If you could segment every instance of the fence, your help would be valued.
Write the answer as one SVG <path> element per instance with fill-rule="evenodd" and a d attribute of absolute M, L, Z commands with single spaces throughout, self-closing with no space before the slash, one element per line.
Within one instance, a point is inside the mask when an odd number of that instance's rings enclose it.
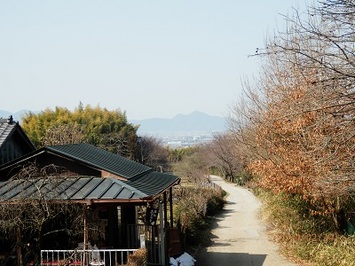
<path fill-rule="evenodd" d="M 85 266 L 120 266 L 126 264 L 128 255 L 132 253 L 138 249 L 92 249 L 90 250 L 41 250 L 41 266 L 72 266 L 76 265 Z"/>
<path fill-rule="evenodd" d="M 112 266 L 110 265 L 118 266 L 126 264 L 128 254 L 132 253 L 143 245 L 148 251 L 148 261 L 149 265 L 161 265 L 165 246 L 164 247 L 165 232 L 159 225 L 153 226 L 133 224 L 125 226 L 125 238 L 127 238 L 127 243 L 125 243 L 126 249 L 96 249 L 84 250 L 80 249 L 70 250 L 41 250 L 41 265 L 46 266 L 60 266 L 72 266 L 76 265 L 85 266 Z M 120 238 L 122 238 L 122 230 L 121 233 Z M 84 255 L 86 256 L 84 263 Z"/>

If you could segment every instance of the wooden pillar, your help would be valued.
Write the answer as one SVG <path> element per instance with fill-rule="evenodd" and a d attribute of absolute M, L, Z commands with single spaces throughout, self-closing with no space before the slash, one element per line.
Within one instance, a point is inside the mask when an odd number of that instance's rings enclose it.
<path fill-rule="evenodd" d="M 83 265 L 87 265 L 87 260 L 86 251 L 88 248 L 88 209 L 89 207 L 85 204 L 84 203 L 83 218 L 83 227 L 84 233 L 83 238 L 83 247 L 84 251 L 83 256 Z"/>
<path fill-rule="evenodd" d="M 108 233 L 108 243 L 110 248 L 118 248 L 119 246 L 118 227 L 118 213 L 117 206 L 113 205 L 115 206 L 110 206 L 107 208 L 108 212 L 108 229 L 107 227 Z"/>
<path fill-rule="evenodd" d="M 121 213 L 122 233 L 122 237 L 123 245 L 127 248 L 135 248 L 133 244 L 132 238 L 138 237 L 138 235 L 137 235 L 134 227 L 130 227 L 127 225 L 132 225 L 136 224 L 136 217 L 135 206 L 129 205 L 127 206 L 121 206 Z"/>
<path fill-rule="evenodd" d="M 166 190 L 163 194 L 164 210 L 164 227 L 167 227 L 168 220 L 167 211 L 167 194 Z"/>
<path fill-rule="evenodd" d="M 161 265 L 166 265 L 166 259 L 168 254 L 167 251 L 168 250 L 166 244 L 167 246 L 166 237 L 166 231 L 164 227 L 163 222 L 163 220 L 166 219 L 161 216 L 164 216 L 163 211 L 164 213 L 163 207 L 161 202 L 159 205 L 160 221 L 159 231 L 159 236 L 161 245 L 161 249 L 160 251 L 161 257 L 160 259 Z M 165 193 L 164 194 L 165 196 Z"/>
<path fill-rule="evenodd" d="M 17 228 L 16 232 L 17 248 L 17 266 L 22 266 L 23 262 L 22 264 L 22 250 L 21 245 L 22 239 L 21 228 Z"/>
<path fill-rule="evenodd" d="M 175 227 L 173 225 L 173 204 L 172 187 L 171 187 L 169 191 L 170 192 L 169 194 L 170 210 L 170 226 L 171 228 Z"/>

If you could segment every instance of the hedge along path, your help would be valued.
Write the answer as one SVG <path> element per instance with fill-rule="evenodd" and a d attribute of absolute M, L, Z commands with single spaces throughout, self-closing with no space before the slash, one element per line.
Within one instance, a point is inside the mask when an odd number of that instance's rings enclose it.
<path fill-rule="evenodd" d="M 196 258 L 197 260 L 195 265 L 202 266 L 230 266 L 234 265 L 253 266 L 279 266 L 277 265 L 294 266 L 298 264 L 290 262 L 280 254 L 277 244 L 269 240 L 266 231 L 266 227 L 259 218 L 259 210 L 261 206 L 261 202 L 248 190 L 225 181 L 221 178 L 216 176 L 211 176 L 211 181 L 222 187 L 227 193 L 227 203 L 222 213 L 217 217 L 217 221 L 212 233 L 213 237 L 212 240 L 213 244 L 199 252 Z"/>

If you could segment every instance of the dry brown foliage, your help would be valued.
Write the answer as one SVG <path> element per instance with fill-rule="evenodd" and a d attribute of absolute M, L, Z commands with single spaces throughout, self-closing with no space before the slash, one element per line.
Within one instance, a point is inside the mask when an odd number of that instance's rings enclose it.
<path fill-rule="evenodd" d="M 354 49 L 355 33 L 353 29 L 355 25 L 355 4 L 343 1 L 324 1 L 319 7 L 309 9 L 309 16 L 304 17 L 295 12 L 294 17 L 288 19 L 289 24 L 285 31 L 269 41 L 263 54 L 266 59 L 259 83 L 254 86 L 245 84 L 246 99 L 238 104 L 232 112 L 231 125 L 237 140 L 244 146 L 250 159 L 248 167 L 255 175 L 260 177 L 259 185 L 276 192 L 301 195 L 310 205 L 315 215 L 325 215 L 333 218 L 336 227 L 339 227 L 340 214 L 347 211 L 350 203 L 354 202 L 355 192 L 355 89 L 355 60 Z"/>
<path fill-rule="evenodd" d="M 139 249 L 133 253 L 128 255 L 128 257 L 127 266 L 145 266 L 147 265 L 148 257 L 148 253 L 147 249 L 143 248 L 141 248 Z"/>

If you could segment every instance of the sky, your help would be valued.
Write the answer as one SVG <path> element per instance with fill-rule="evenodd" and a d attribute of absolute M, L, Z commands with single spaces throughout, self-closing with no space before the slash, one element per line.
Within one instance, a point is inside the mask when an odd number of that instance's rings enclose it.
<path fill-rule="evenodd" d="M 264 46 L 265 37 L 282 28 L 283 16 L 291 13 L 292 7 L 301 8 L 305 6 L 305 0 L 251 0 L 247 1 L 229 0 L 55 0 L 0 0 L 0 110 L 15 112 L 25 109 L 33 111 L 40 111 L 48 108 L 53 109 L 58 106 L 74 110 L 80 103 L 125 112 L 128 119 L 171 118 L 178 114 L 187 114 L 198 111 L 215 116 L 227 116 L 231 108 L 240 98 L 243 80 L 252 78 L 260 71 L 260 59 L 256 57 L 249 57 L 256 49 Z"/>

